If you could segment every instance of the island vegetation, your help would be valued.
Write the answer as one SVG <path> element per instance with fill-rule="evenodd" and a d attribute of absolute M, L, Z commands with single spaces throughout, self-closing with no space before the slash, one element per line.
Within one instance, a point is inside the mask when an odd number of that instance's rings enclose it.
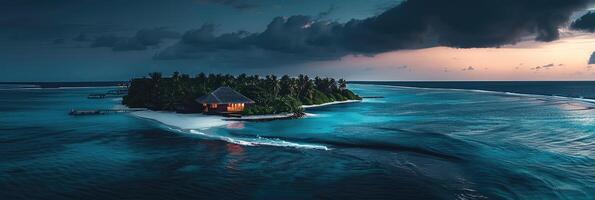
<path fill-rule="evenodd" d="M 161 110 L 183 112 L 200 112 L 202 105 L 195 102 L 196 98 L 207 94 L 221 86 L 228 86 L 255 101 L 254 105 L 249 106 L 243 111 L 244 115 L 276 114 L 281 113 L 303 113 L 302 105 L 311 105 L 327 103 L 336 101 L 355 100 L 362 99 L 346 87 L 347 82 L 343 79 L 324 78 L 316 77 L 312 79 L 306 75 L 300 75 L 296 77 L 285 75 L 280 78 L 274 75 L 261 76 L 241 74 L 237 76 L 217 74 L 208 74 L 201 73 L 193 77 L 189 75 L 176 72 L 170 77 L 163 77 L 161 73 L 155 72 L 146 77 L 132 79 L 129 86 L 128 93 L 123 99 L 123 104 L 133 108 L 148 108 L 152 110 Z"/>

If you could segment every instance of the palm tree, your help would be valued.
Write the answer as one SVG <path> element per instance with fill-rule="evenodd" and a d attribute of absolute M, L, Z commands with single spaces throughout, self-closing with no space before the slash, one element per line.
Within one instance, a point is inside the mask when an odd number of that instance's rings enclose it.
<path fill-rule="evenodd" d="M 178 72 L 174 72 L 171 77 L 172 78 L 166 79 L 164 79 L 164 86 L 159 88 L 160 92 L 160 98 L 161 96 L 160 102 L 161 108 L 165 110 L 175 110 L 175 108 L 178 103 L 182 98 L 181 97 L 183 93 L 183 87 L 181 84 L 181 80 L 180 73 Z"/>
<path fill-rule="evenodd" d="M 333 93 L 334 92 L 338 90 L 338 88 L 336 80 L 333 78 L 331 78 L 329 83 L 330 89 Z"/>
<path fill-rule="evenodd" d="M 305 87 L 306 89 L 307 85 L 310 81 L 309 77 L 306 75 L 300 74 L 298 77 L 297 81 L 297 85 L 298 89 L 297 88 L 298 93 L 298 97 L 302 97 L 303 96 L 305 92 Z"/>
<path fill-rule="evenodd" d="M 304 90 L 303 94 L 302 92 L 303 97 L 310 99 L 312 99 L 314 94 L 315 88 L 314 82 L 307 77 L 309 76 L 305 76 L 305 84 L 303 88 Z"/>
<path fill-rule="evenodd" d="M 245 86 L 247 81 L 247 75 L 245 73 L 241 73 L 243 74 L 238 75 L 236 79 L 236 81 L 239 83 L 237 84 L 241 84 Z"/>
<path fill-rule="evenodd" d="M 339 88 L 341 91 L 342 91 L 346 89 L 347 87 L 347 83 L 344 79 L 340 79 L 338 80 Z"/>
<path fill-rule="evenodd" d="M 266 81 L 269 89 L 273 92 L 273 97 L 276 98 L 277 98 L 280 91 L 281 86 L 280 85 L 279 81 L 275 75 L 267 75 L 266 77 Z"/>
<path fill-rule="evenodd" d="M 294 81 L 288 75 L 284 75 L 280 80 L 280 95 L 284 96 L 289 95 L 293 95 L 295 90 L 294 89 Z"/>
<path fill-rule="evenodd" d="M 314 79 L 314 84 L 316 88 L 317 89 L 323 91 L 324 91 L 324 86 L 323 81 L 320 77 L 316 76 Z"/>
<path fill-rule="evenodd" d="M 209 74 L 206 80 L 207 82 L 206 87 L 207 85 L 207 90 L 210 91 L 216 89 L 214 88 L 216 85 L 215 81 L 216 77 L 215 74 Z"/>
<path fill-rule="evenodd" d="M 201 96 L 207 93 L 207 86 L 206 88 L 207 82 L 207 78 L 206 74 L 201 72 L 195 78 L 195 82 L 197 89 L 197 96 Z"/>
<path fill-rule="evenodd" d="M 161 88 L 160 87 L 162 79 L 162 74 L 158 72 L 152 72 L 154 73 L 149 73 L 149 76 L 151 80 L 151 86 L 149 92 L 151 95 L 150 94 L 149 105 L 147 106 L 151 107 L 160 108 L 161 96 L 160 92 Z"/>
<path fill-rule="evenodd" d="M 153 73 L 149 73 L 149 76 L 153 82 L 153 83 L 157 83 L 161 80 L 162 76 L 162 74 L 158 72 L 151 72 Z"/>

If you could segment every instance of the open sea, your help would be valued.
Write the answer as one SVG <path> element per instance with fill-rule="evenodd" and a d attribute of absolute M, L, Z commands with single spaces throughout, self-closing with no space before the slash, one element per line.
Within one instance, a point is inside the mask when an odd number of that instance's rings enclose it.
<path fill-rule="evenodd" d="M 194 118 L 186 116 L 185 121 L 141 118 L 129 113 L 88 116 L 68 116 L 69 109 L 120 108 L 120 98 L 86 99 L 87 94 L 107 92 L 112 84 L 84 83 L 44 86 L 38 83 L 0 84 L 0 200 L 31 199 L 273 199 L 463 199 L 595 199 L 595 82 L 358 82 L 348 86 L 360 96 L 381 96 L 385 98 L 370 98 L 358 103 L 340 104 L 307 109 L 308 118 L 265 122 L 234 122 L 226 123 L 205 121 L 201 128 L 187 128 L 179 123 L 192 123 Z"/>

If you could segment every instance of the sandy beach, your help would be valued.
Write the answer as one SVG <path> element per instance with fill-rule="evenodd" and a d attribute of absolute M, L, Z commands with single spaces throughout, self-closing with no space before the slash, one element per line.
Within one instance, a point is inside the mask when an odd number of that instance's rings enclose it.
<path fill-rule="evenodd" d="M 339 104 L 352 103 L 358 102 L 362 102 L 362 100 L 348 100 L 344 101 L 336 101 L 327 103 L 312 105 L 303 105 L 300 107 L 305 108 L 312 108 L 326 106 Z"/>

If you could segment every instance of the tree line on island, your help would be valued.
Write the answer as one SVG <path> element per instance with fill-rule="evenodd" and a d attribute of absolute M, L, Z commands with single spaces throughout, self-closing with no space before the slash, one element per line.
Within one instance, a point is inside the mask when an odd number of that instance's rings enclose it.
<path fill-rule="evenodd" d="M 335 101 L 358 100 L 362 98 L 346 88 L 347 82 L 343 79 L 324 78 L 316 77 L 312 79 L 306 75 L 300 75 L 296 77 L 285 75 L 280 78 L 274 75 L 261 76 L 241 74 L 237 76 L 229 75 L 201 73 L 193 77 L 175 71 L 171 77 L 163 77 L 160 72 L 149 73 L 149 77 L 137 78 L 131 80 L 128 90 L 128 94 L 123 98 L 123 104 L 133 108 L 148 108 L 152 110 L 161 110 L 183 112 L 200 112 L 202 105 L 195 102 L 196 98 L 205 95 L 222 86 L 228 86 L 255 101 L 254 105 L 244 108 L 243 115 L 250 115 L 288 113 L 303 113 L 302 105 L 310 105 L 327 103 Z"/>

